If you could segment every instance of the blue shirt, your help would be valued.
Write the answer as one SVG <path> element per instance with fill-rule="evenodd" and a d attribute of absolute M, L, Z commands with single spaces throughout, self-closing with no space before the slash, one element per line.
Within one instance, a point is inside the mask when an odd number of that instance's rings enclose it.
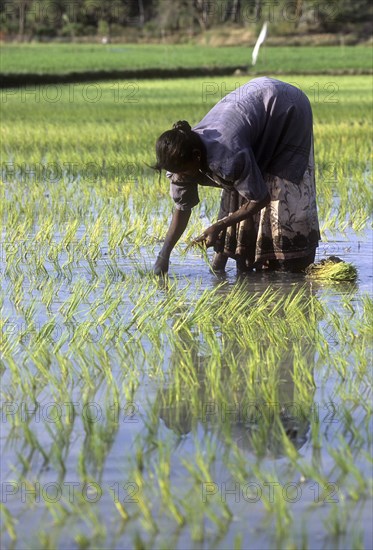
<path fill-rule="evenodd" d="M 227 95 L 214 106 L 199 123 L 192 128 L 194 132 L 198 133 L 206 149 L 207 171 L 203 172 L 198 180 L 184 180 L 177 174 L 167 172 L 170 182 L 170 193 L 178 209 L 189 210 L 199 202 L 198 185 L 213 185 L 237 190 L 245 199 L 259 201 L 264 199 L 268 192 L 264 179 L 265 174 L 275 175 L 299 184 L 307 167 L 312 137 L 312 112 L 309 100 L 301 90 L 287 83 L 267 77 L 260 77 L 252 80 Z"/>

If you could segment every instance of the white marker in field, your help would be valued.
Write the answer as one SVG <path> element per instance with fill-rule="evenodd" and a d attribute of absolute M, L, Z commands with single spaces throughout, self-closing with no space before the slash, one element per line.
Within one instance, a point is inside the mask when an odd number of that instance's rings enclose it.
<path fill-rule="evenodd" d="M 264 41 L 266 37 L 267 31 L 267 26 L 268 26 L 267 22 L 265 22 L 262 28 L 252 53 L 252 65 L 255 65 L 256 63 L 259 51 L 261 45 Z"/>

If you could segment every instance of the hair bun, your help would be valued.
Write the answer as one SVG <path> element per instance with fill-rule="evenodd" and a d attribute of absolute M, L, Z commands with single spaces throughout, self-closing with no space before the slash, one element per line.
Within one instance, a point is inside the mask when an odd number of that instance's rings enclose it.
<path fill-rule="evenodd" d="M 186 133 L 191 132 L 191 127 L 189 123 L 187 121 L 183 120 L 184 121 L 179 121 L 174 124 L 173 127 L 175 129 Z"/>

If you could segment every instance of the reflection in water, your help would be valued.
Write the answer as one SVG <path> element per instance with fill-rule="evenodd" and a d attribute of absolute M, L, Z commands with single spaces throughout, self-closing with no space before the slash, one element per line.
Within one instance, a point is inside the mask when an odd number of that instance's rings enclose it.
<path fill-rule="evenodd" d="M 274 456 L 281 456 L 281 433 L 278 421 L 282 424 L 285 432 L 296 448 L 301 448 L 306 442 L 309 429 L 315 388 L 311 386 L 301 401 L 297 398 L 297 394 L 293 378 L 294 354 L 289 352 L 283 358 L 278 366 L 278 373 L 277 398 L 267 401 L 261 396 L 256 399 L 252 399 L 252 392 L 246 396 L 244 387 L 239 391 L 231 392 L 229 386 L 229 375 L 222 381 L 228 387 L 223 399 L 211 399 L 207 381 L 203 379 L 203 370 L 204 358 L 198 357 L 196 363 L 198 365 L 200 385 L 196 396 L 184 386 L 180 389 L 183 397 L 179 398 L 180 388 L 166 387 L 159 390 L 157 398 L 160 406 L 159 415 L 167 427 L 179 435 L 185 435 L 197 428 L 198 423 L 202 423 L 208 431 L 221 430 L 225 433 L 230 432 L 230 439 L 242 450 L 253 450 L 252 439 L 254 433 L 266 437 L 265 447 Z M 309 372 L 312 373 L 314 357 L 314 349 L 310 348 L 305 356 L 309 365 Z"/>
<path fill-rule="evenodd" d="M 305 337 L 303 341 L 289 338 L 285 343 L 272 349 L 264 333 L 260 345 L 260 360 L 255 352 L 236 341 L 224 341 L 218 353 L 207 353 L 206 344 L 200 336 L 187 331 L 183 333 L 178 332 L 171 360 L 169 383 L 158 390 L 157 401 L 159 416 L 170 430 L 181 436 L 200 429 L 216 434 L 221 441 L 227 445 L 234 444 L 241 450 L 253 452 L 262 456 L 267 454 L 279 458 L 283 453 L 284 440 L 289 439 L 295 448 L 299 449 L 307 442 L 315 390 L 313 372 L 315 360 L 315 345 L 309 338 Z M 312 290 L 308 289 L 304 296 L 304 305 L 308 304 Z M 284 312 L 280 309 L 276 313 L 278 319 L 284 321 Z"/>

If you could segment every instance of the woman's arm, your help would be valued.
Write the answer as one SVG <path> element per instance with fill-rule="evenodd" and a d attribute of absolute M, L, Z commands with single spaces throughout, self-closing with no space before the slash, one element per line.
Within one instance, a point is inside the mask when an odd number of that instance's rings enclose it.
<path fill-rule="evenodd" d="M 175 209 L 173 213 L 171 222 L 165 238 L 163 246 L 158 256 L 153 268 L 154 273 L 158 275 L 166 273 L 169 267 L 169 258 L 172 250 L 180 238 L 187 226 L 191 214 L 191 210 L 183 210 Z"/>
<path fill-rule="evenodd" d="M 260 201 L 249 201 L 242 205 L 239 209 L 228 216 L 219 220 L 204 231 L 200 236 L 195 239 L 195 242 L 203 242 L 208 247 L 213 246 L 219 234 L 222 230 L 243 220 L 253 215 L 269 204 L 271 199 L 269 193 L 265 198 Z"/>

